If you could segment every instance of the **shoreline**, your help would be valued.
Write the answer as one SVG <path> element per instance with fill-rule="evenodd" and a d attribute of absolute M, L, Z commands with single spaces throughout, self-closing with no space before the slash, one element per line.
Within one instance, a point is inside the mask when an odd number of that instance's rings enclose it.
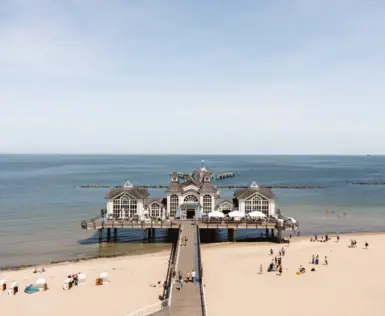
<path fill-rule="evenodd" d="M 152 248 L 140 253 L 126 253 L 98 256 L 77 258 L 75 259 L 51 261 L 51 262 L 39 264 L 27 264 L 15 266 L 4 267 L 0 267 L 0 272 L 5 271 L 18 271 L 27 269 L 33 267 L 43 267 L 57 266 L 65 264 L 83 262 L 94 260 L 103 259 L 126 257 L 137 257 L 147 255 L 153 253 L 158 253 L 169 252 L 169 249 L 162 249 Z M 276 244 L 276 243 L 269 241 L 241 240 L 242 241 L 232 242 L 226 241 L 222 242 L 202 243 L 202 248 L 222 247 L 229 246 L 236 246 L 237 244 L 248 245 L 257 245 Z M 384 235 L 385 232 L 359 232 L 335 233 L 328 234 L 329 237 L 334 237 L 338 235 L 343 236 L 354 236 L 377 235 Z M 290 239 L 292 243 L 298 242 L 310 238 L 316 234 L 304 234 L 299 236 L 294 236 Z M 317 234 L 319 236 L 323 236 L 326 234 Z M 286 232 L 287 235 L 290 232 Z M 287 239 L 287 236 L 283 237 Z M 170 245 L 171 248 L 171 242 Z"/>

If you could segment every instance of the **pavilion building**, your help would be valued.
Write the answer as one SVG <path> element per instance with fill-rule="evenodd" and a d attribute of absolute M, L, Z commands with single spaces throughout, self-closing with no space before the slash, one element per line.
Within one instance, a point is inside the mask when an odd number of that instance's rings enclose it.
<path fill-rule="evenodd" d="M 143 219 L 147 217 L 154 217 L 164 219 L 182 218 L 183 219 L 198 218 L 212 211 L 219 211 L 226 214 L 232 211 L 237 210 L 245 214 L 255 211 L 259 211 L 268 216 L 276 217 L 275 196 L 273 192 L 269 189 L 261 188 L 254 182 L 248 188 L 235 190 L 233 197 L 221 197 L 219 191 L 212 182 L 212 172 L 202 165 L 200 169 L 193 172 L 191 177 L 187 177 L 184 181 L 180 181 L 178 174 L 174 171 L 171 175 L 171 182 L 166 190 L 167 196 L 163 198 L 151 198 L 148 189 L 140 188 L 133 186 L 129 181 L 122 187 L 111 189 L 106 196 L 107 202 L 107 216 L 115 218 L 136 218 Z"/>

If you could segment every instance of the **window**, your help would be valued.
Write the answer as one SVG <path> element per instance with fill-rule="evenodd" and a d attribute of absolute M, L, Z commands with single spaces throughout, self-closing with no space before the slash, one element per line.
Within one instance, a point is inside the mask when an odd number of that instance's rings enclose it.
<path fill-rule="evenodd" d="M 155 203 L 154 202 L 151 206 L 151 216 L 154 217 L 160 217 L 160 208 L 159 204 Z"/>
<path fill-rule="evenodd" d="M 232 206 L 228 203 L 223 203 L 219 206 L 218 210 L 224 213 L 228 213 L 232 210 Z"/>
<path fill-rule="evenodd" d="M 132 218 L 133 216 L 137 214 L 137 201 L 125 195 L 124 195 L 119 199 L 114 199 L 113 204 L 113 214 L 115 218 L 120 218 L 121 216 L 126 217 Z"/>
<path fill-rule="evenodd" d="M 170 217 L 175 217 L 176 215 L 176 209 L 178 208 L 179 204 L 179 197 L 176 195 L 172 195 L 170 198 Z"/>
<path fill-rule="evenodd" d="M 203 198 L 203 211 L 204 213 L 211 212 L 212 208 L 212 197 L 209 195 L 205 195 Z"/>
<path fill-rule="evenodd" d="M 245 213 L 247 214 L 251 212 L 256 211 L 262 212 L 266 215 L 270 214 L 269 213 L 269 201 L 267 200 L 262 199 L 257 195 L 256 195 L 250 199 L 245 201 Z"/>
<path fill-rule="evenodd" d="M 194 195 L 189 195 L 185 197 L 184 202 L 190 203 L 192 202 L 196 202 L 197 204 L 198 200 Z"/>
<path fill-rule="evenodd" d="M 120 216 L 120 200 L 118 199 L 114 199 L 113 202 L 113 214 L 114 218 L 119 218 Z"/>

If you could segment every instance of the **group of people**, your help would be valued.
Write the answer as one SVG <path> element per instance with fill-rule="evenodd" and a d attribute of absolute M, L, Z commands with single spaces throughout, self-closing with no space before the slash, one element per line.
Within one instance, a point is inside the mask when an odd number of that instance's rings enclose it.
<path fill-rule="evenodd" d="M 330 240 L 329 236 L 327 234 L 324 236 L 320 236 L 320 238 L 318 238 L 318 235 L 314 235 L 316 236 L 310 238 L 310 242 L 326 242 Z M 337 236 L 337 241 L 339 241 L 339 236 Z"/>
<path fill-rule="evenodd" d="M 314 266 L 314 264 L 317 265 L 318 265 L 320 260 L 319 258 L 319 254 L 315 255 L 313 253 L 311 262 Z M 328 265 L 328 261 L 327 256 L 325 256 L 324 261 L 325 265 Z"/>
<path fill-rule="evenodd" d="M 357 241 L 355 240 L 350 240 L 350 244 L 349 248 L 356 248 L 357 246 Z M 367 241 L 365 241 L 365 249 L 367 249 L 369 245 Z"/>
<path fill-rule="evenodd" d="M 281 275 L 282 275 L 283 270 L 282 263 L 282 257 L 285 256 L 286 251 L 284 247 L 283 247 L 279 249 L 278 253 L 278 257 L 276 256 L 274 257 L 268 267 L 267 272 L 278 271 L 280 276 Z M 263 266 L 261 263 L 260 268 L 260 274 L 263 274 Z M 274 255 L 274 251 L 271 247 L 270 251 L 270 255 L 272 256 Z"/>
<path fill-rule="evenodd" d="M 185 236 L 184 235 L 181 239 L 181 246 L 187 246 L 187 244 L 188 238 Z"/>
<path fill-rule="evenodd" d="M 185 273 L 185 277 L 183 280 L 183 275 L 181 271 L 178 272 L 178 279 L 180 290 L 183 288 L 183 284 L 184 282 L 188 283 L 190 282 L 194 283 L 196 279 L 196 273 L 194 269 L 191 270 L 193 271 Z"/>

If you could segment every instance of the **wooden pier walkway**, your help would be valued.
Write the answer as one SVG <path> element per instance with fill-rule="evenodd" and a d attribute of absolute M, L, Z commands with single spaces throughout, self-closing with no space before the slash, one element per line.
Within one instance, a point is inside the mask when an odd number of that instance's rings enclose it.
<path fill-rule="evenodd" d="M 200 285 L 200 277 L 199 273 L 200 267 L 198 261 L 198 257 L 197 248 L 198 244 L 197 237 L 197 228 L 192 222 L 187 221 L 182 224 L 182 237 L 186 236 L 188 240 L 186 246 L 180 245 L 179 262 L 177 263 L 178 271 L 181 271 L 184 278 L 187 272 L 190 272 L 194 269 L 196 273 L 196 279 L 195 283 L 190 282 L 188 283 L 183 282 L 183 286 L 181 289 L 176 277 L 176 282 L 171 286 L 173 287 L 172 291 L 171 306 L 151 315 L 162 316 L 170 315 L 181 316 L 203 316 Z"/>

